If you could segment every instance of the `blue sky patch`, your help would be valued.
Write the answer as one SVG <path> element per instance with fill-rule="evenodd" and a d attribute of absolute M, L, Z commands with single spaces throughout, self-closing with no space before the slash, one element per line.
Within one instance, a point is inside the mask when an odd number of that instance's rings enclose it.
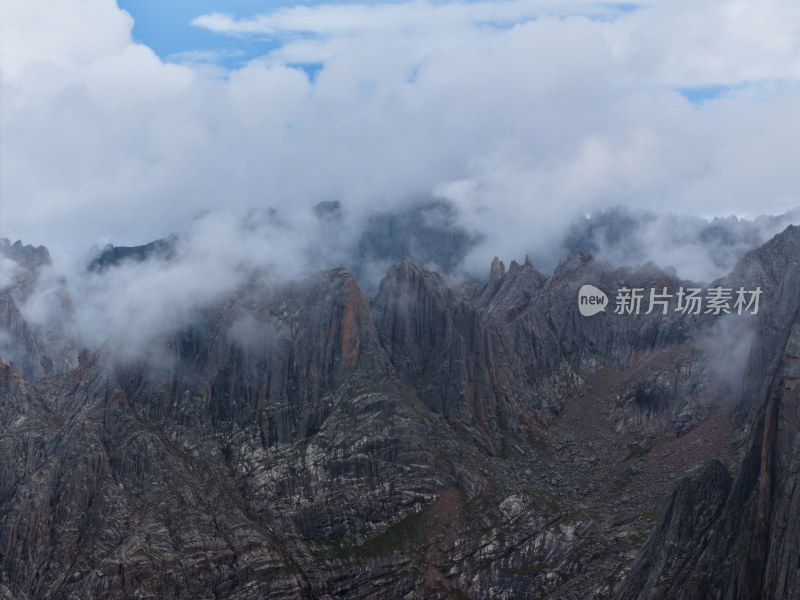
<path fill-rule="evenodd" d="M 702 105 L 706 102 L 717 99 L 721 96 L 725 95 L 732 90 L 732 86 L 726 85 L 708 85 L 706 86 L 683 87 L 678 89 L 679 93 L 685 97 L 689 102 L 696 106 Z"/>
<path fill-rule="evenodd" d="M 634 3 L 605 3 L 606 8 L 607 7 L 621 12 L 625 12 L 629 13 L 639 9 L 641 7 Z"/>
<path fill-rule="evenodd" d="M 216 0 L 171 0 L 167 3 L 160 0 L 118 0 L 119 7 L 129 12 L 134 19 L 133 39 L 148 46 L 162 59 L 175 62 L 192 62 L 192 57 L 203 62 L 214 62 L 228 69 L 241 67 L 255 57 L 264 55 L 281 44 L 262 36 L 235 36 L 221 35 L 190 24 L 193 19 L 204 14 L 222 12 L 241 18 L 252 17 L 290 4 L 283 2 L 267 2 L 256 0 L 230 0 L 223 4 Z"/>

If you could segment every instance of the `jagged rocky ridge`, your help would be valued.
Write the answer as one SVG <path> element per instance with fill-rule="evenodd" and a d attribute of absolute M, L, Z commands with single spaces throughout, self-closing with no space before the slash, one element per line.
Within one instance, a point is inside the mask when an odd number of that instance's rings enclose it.
<path fill-rule="evenodd" d="M 724 284 L 751 286 L 754 276 L 765 289 L 741 396 L 710 372 L 707 339 L 723 321 L 710 315 L 579 315 L 576 290 L 587 281 L 609 291 L 624 286 L 670 288 L 688 284 L 654 267 L 617 269 L 576 252 L 547 278 L 529 264 L 492 265 L 488 283 L 462 285 L 406 260 L 391 268 L 371 301 L 344 268 L 321 273 L 303 282 L 274 284 L 255 273 L 247 286 L 205 310 L 192 326 L 154 340 L 149 355 L 132 360 L 114 340 L 93 354 L 72 352 L 74 362 L 43 372 L 0 364 L 0 592 L 14 598 L 448 598 L 585 598 L 638 597 L 649 590 L 670 589 L 666 597 L 699 597 L 724 588 L 707 571 L 724 564 L 741 580 L 734 589 L 776 597 L 797 597 L 797 580 L 785 574 L 797 556 L 790 532 L 776 534 L 797 510 L 788 486 L 796 472 L 792 436 L 774 436 L 788 395 L 774 391 L 780 368 L 788 369 L 796 305 L 798 228 L 791 228 L 740 262 Z M 764 515 L 741 527 L 731 520 L 756 488 Z M 725 537 L 709 552 L 705 536 L 718 521 L 744 540 L 727 546 Z M 751 474 L 763 447 L 770 447 L 768 475 Z M 744 435 L 730 424 L 725 408 L 736 400 Z M 752 557 L 767 556 L 763 580 L 752 576 Z M 680 472 L 710 458 L 718 461 L 680 481 Z M 20 315 L 3 321 L 8 332 L 28 326 Z M 664 553 L 664 539 L 681 543 L 679 557 Z M 733 485 L 729 471 L 744 457 L 744 465 Z M 655 521 L 677 482 L 672 499 L 656 525 Z M 769 355 L 787 355 L 781 368 Z M 753 437 L 748 451 L 741 435 Z"/>

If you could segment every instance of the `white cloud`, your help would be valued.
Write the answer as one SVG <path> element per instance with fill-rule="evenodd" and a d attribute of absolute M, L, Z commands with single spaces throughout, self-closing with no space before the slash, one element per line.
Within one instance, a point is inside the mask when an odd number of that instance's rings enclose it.
<path fill-rule="evenodd" d="M 519 259 L 525 250 L 545 245 L 574 214 L 611 203 L 703 215 L 779 212 L 797 204 L 800 177 L 792 159 L 800 153 L 798 8 L 795 2 L 772 0 L 755 3 L 719 0 L 649 2 L 628 13 L 601 3 L 512 1 L 327 5 L 285 8 L 245 20 L 215 14 L 197 17 L 195 24 L 221 33 L 270 37 L 278 48 L 221 78 L 219 70 L 196 66 L 208 57 L 186 55 L 182 65 L 165 62 L 131 38 L 131 16 L 106 0 L 10 0 L 2 4 L 2 139 L 0 143 L 0 235 L 51 245 L 57 261 L 60 248 L 86 246 L 94 242 L 141 243 L 170 233 L 204 209 L 274 206 L 295 226 L 294 236 L 317 239 L 308 208 L 321 200 L 342 199 L 347 217 L 339 236 L 345 240 L 378 204 L 398 206 L 414 193 L 436 192 L 455 201 L 463 225 L 486 238 L 469 263 L 481 272 L 493 255 Z M 733 87 L 724 97 L 693 107 L 676 88 L 720 84 Z M 323 63 L 312 81 L 299 65 Z M 323 255 L 337 261 L 342 257 L 332 248 Z"/>
<path fill-rule="evenodd" d="M 595 18 L 609 18 L 620 11 L 606 4 L 581 0 L 558 2 L 538 0 L 506 0 L 498 2 L 455 2 L 433 3 L 422 0 L 412 0 L 407 2 L 383 4 L 335 4 L 281 8 L 273 12 L 246 19 L 238 19 L 222 13 L 213 13 L 197 17 L 191 24 L 219 33 L 252 35 L 257 34 L 280 36 L 290 36 L 294 34 L 312 34 L 334 36 L 350 35 L 414 33 L 461 29 L 471 26 L 490 24 L 494 26 L 513 25 L 526 20 L 548 16 L 590 15 Z"/>
<path fill-rule="evenodd" d="M 113 0 L 71 1 L 33 0 L 11 0 L 2 4 L 0 26 L 0 45 L 3 77 L 17 77 L 25 69 L 37 64 L 48 64 L 68 68 L 73 66 L 90 64 L 99 57 L 113 55 L 123 51 L 129 42 L 133 20 L 128 13 L 119 9 Z"/>
<path fill-rule="evenodd" d="M 727 84 L 800 77 L 800 6 L 796 2 L 781 0 L 754 3 L 741 0 L 721 1 L 705 1 L 680 0 L 653 4 L 650 8 L 636 12 L 605 28 L 615 56 L 624 63 L 633 75 L 640 78 L 678 86 L 696 86 Z"/>
<path fill-rule="evenodd" d="M 19 270 L 17 263 L 12 260 L 0 255 L 0 290 L 10 287 L 14 282 Z"/>

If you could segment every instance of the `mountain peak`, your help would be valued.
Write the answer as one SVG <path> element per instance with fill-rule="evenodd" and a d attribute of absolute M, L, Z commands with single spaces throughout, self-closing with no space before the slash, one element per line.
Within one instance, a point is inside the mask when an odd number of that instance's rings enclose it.
<path fill-rule="evenodd" d="M 37 247 L 30 245 L 25 245 L 19 240 L 11 244 L 9 240 L 5 238 L 0 238 L 0 255 L 3 255 L 13 260 L 30 271 L 34 271 L 44 266 L 48 266 L 52 264 L 51 256 L 47 248 L 41 245 Z"/>
<path fill-rule="evenodd" d="M 584 253 L 581 249 L 575 249 L 566 261 L 560 261 L 554 273 L 557 277 L 578 271 L 587 264 L 593 261 L 593 257 Z"/>
<path fill-rule="evenodd" d="M 498 280 L 502 278 L 506 271 L 504 263 L 500 261 L 498 257 L 494 257 L 490 269 L 490 281 L 494 281 Z"/>

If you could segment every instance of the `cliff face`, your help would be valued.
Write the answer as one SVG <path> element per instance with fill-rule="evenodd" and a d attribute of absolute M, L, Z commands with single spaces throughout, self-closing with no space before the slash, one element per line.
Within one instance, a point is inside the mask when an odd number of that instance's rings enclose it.
<path fill-rule="evenodd" d="M 690 599 L 713 598 L 796 598 L 800 596 L 800 495 L 796 488 L 800 456 L 800 404 L 797 387 L 800 380 L 800 323 L 795 319 L 781 354 L 772 369 L 761 394 L 761 409 L 753 431 L 751 445 L 733 485 L 727 470 L 716 461 L 680 483 L 648 543 L 637 560 L 618 598 L 683 598 Z"/>
<path fill-rule="evenodd" d="M 727 279 L 732 282 L 745 281 L 762 288 L 766 299 L 762 304 L 751 351 L 747 362 L 744 390 L 738 416 L 743 422 L 752 423 L 761 407 L 758 400 L 762 389 L 764 375 L 778 355 L 782 353 L 789 325 L 792 321 L 796 312 L 800 295 L 800 227 L 791 226 L 761 247 L 748 253 L 739 263 Z"/>
<path fill-rule="evenodd" d="M 800 305 L 797 300 L 800 289 L 798 229 L 793 226 L 763 247 L 747 255 L 730 277 L 746 276 L 763 286 L 770 298 L 759 320 L 747 367 L 743 399 L 737 418 L 754 413 L 748 450 L 734 482 L 718 463 L 712 464 L 680 483 L 650 540 L 637 560 L 618 598 L 800 598 L 800 498 L 796 486 L 800 455 L 800 414 L 797 385 L 800 378 Z M 754 399 L 747 396 L 755 389 L 759 390 Z"/>
<path fill-rule="evenodd" d="M 734 483 L 726 468 L 741 459 L 739 435 L 726 418 L 725 389 L 709 370 L 706 341 L 723 321 L 711 315 L 656 314 L 580 316 L 576 301 L 579 287 L 588 282 L 612 293 L 623 286 L 674 290 L 689 284 L 655 268 L 617 269 L 576 252 L 547 278 L 529 263 L 493 264 L 486 284 L 460 284 L 406 260 L 391 268 L 371 301 L 344 268 L 322 272 L 305 281 L 276 284 L 255 274 L 247 285 L 203 310 L 191 326 L 159 335 L 146 355 L 130 356 L 122 340 L 112 340 L 92 355 L 74 353 L 73 364 L 55 364 L 48 377 L 0 357 L 0 597 L 27 598 L 449 598 L 513 598 L 708 597 L 795 589 L 796 532 L 797 412 L 793 406 L 798 334 L 781 302 L 798 273 L 794 263 L 776 264 L 761 303 L 772 308 L 759 321 L 754 345 L 768 351 L 773 328 L 784 331 L 780 361 L 767 365 L 751 356 L 748 378 L 769 378 L 750 450 Z M 44 355 L 16 303 L 14 288 L 5 292 L 3 331 Z M 684 468 L 711 461 L 672 488 Z M 746 261 L 729 279 L 749 284 Z M 744 574 L 758 567 L 765 575 L 758 583 Z M 730 569 L 717 577 L 705 565 Z M 646 589 L 667 595 L 637 596 Z"/>

